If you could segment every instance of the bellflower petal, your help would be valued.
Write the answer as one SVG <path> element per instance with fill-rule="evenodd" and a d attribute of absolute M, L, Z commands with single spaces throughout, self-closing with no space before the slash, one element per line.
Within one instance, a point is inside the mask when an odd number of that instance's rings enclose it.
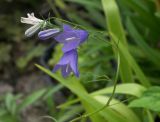
<path fill-rule="evenodd" d="M 62 66 L 61 71 L 63 77 L 67 77 L 71 72 L 72 70 L 70 66 L 68 65 L 64 65 L 66 66 Z"/>
<path fill-rule="evenodd" d="M 73 50 L 69 51 L 65 53 L 64 54 L 58 63 L 59 64 L 56 64 L 53 70 L 53 72 L 57 72 L 56 71 L 61 68 L 61 72 L 63 76 L 63 77 L 67 77 L 72 71 L 77 77 L 79 77 L 78 66 L 78 57 L 77 50 Z"/>
<path fill-rule="evenodd" d="M 42 31 L 41 30 L 38 34 L 38 37 L 42 40 L 46 40 L 52 37 L 53 37 L 60 32 L 60 29 L 56 28 L 58 29 L 49 29 Z"/>
<path fill-rule="evenodd" d="M 52 71 L 52 72 L 56 72 L 57 70 L 61 68 L 61 65 L 57 65 L 59 64 L 55 65 Z"/>
<path fill-rule="evenodd" d="M 78 59 L 78 55 L 76 53 L 74 57 L 72 57 L 73 59 L 72 58 L 73 62 L 69 64 L 71 65 L 70 66 L 72 70 L 77 77 L 79 77 L 78 65 L 78 61 L 74 61 Z"/>
<path fill-rule="evenodd" d="M 84 30 L 80 30 L 71 28 L 71 26 L 67 25 L 64 24 L 63 27 L 63 32 L 61 32 L 61 33 L 54 37 L 56 41 L 60 42 L 58 43 L 63 43 L 64 45 L 62 49 L 64 53 L 73 49 L 76 49 L 81 43 L 85 42 L 88 37 L 88 32 Z"/>
<path fill-rule="evenodd" d="M 71 26 L 67 25 L 68 24 L 63 24 L 63 30 L 66 31 L 71 31 L 72 30 Z"/>
<path fill-rule="evenodd" d="M 77 48 L 80 42 L 81 41 L 77 39 L 76 41 L 73 39 L 68 42 L 64 43 L 64 45 L 62 49 L 62 50 L 64 53 Z"/>
<path fill-rule="evenodd" d="M 65 31 L 61 33 L 56 36 L 55 39 L 57 41 L 60 43 L 65 43 L 69 41 L 67 39 L 73 38 L 77 39 L 78 38 L 76 34 L 69 31 L 65 32 Z"/>
<path fill-rule="evenodd" d="M 80 38 L 82 44 L 88 37 L 88 32 L 84 30 L 76 29 L 71 28 L 71 26 L 64 24 L 63 27 L 64 32 L 74 33 L 75 34 L 74 37 L 79 38 Z"/>
<path fill-rule="evenodd" d="M 83 43 L 88 37 L 88 32 L 84 30 L 74 30 L 74 33 L 76 33 L 77 37 L 80 38 L 80 43 Z"/>

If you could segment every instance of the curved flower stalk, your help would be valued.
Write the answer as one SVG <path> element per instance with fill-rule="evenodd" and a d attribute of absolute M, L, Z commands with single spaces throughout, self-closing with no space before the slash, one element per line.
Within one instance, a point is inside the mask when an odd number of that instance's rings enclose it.
<path fill-rule="evenodd" d="M 53 69 L 53 72 L 55 72 L 59 69 L 61 69 L 62 76 L 65 77 L 66 77 L 72 72 L 74 73 L 76 77 L 79 77 L 78 64 L 78 55 L 77 50 L 78 46 L 85 42 L 87 40 L 88 36 L 88 32 L 85 30 L 75 29 L 68 25 L 64 24 L 63 23 L 62 29 L 60 28 L 52 28 L 41 31 L 38 33 L 38 37 L 42 40 L 46 40 L 50 38 L 52 38 L 56 40 L 58 42 L 63 44 L 62 52 L 64 53 L 60 60 L 55 66 Z M 32 25 L 30 28 L 25 31 L 25 35 L 28 37 L 29 37 L 36 33 L 41 28 L 43 28 L 47 26 L 47 21 L 42 20 L 35 17 L 33 13 L 29 14 L 28 12 L 27 16 L 28 16 L 27 18 L 23 17 L 21 17 L 21 23 Z"/>
<path fill-rule="evenodd" d="M 45 40 L 50 38 L 54 38 L 57 42 L 64 44 L 62 50 L 64 53 L 64 54 L 58 63 L 59 64 L 56 64 L 53 70 L 53 72 L 55 72 L 59 69 L 61 68 L 61 72 L 63 76 L 63 77 L 67 77 L 72 71 L 75 75 L 75 76 L 79 77 L 78 64 L 78 60 L 77 47 L 84 42 L 85 42 L 88 37 L 88 32 L 84 30 L 73 29 L 71 26 L 64 24 L 63 25 L 63 31 L 60 31 L 60 29 L 49 29 L 41 31 L 40 31 L 38 35 L 41 40 Z"/>
<path fill-rule="evenodd" d="M 50 29 L 39 32 L 39 38 L 43 40 L 46 38 L 48 39 L 49 38 L 55 38 L 56 41 L 60 43 L 63 43 L 64 45 L 62 49 L 62 50 L 64 53 L 77 48 L 78 46 L 84 42 L 85 42 L 85 41 L 88 37 L 88 32 L 84 30 L 80 30 L 71 28 L 71 26 L 64 24 L 63 27 L 63 31 L 56 36 L 55 35 L 56 30 L 54 29 Z M 48 32 L 48 34 L 45 33 Z M 44 33 L 46 34 L 41 34 Z"/>
<path fill-rule="evenodd" d="M 53 70 L 53 72 L 55 72 L 59 69 L 61 68 L 61 72 L 63 76 L 63 77 L 67 77 L 72 71 L 77 77 L 79 77 L 78 64 L 78 57 L 77 50 L 71 50 L 71 51 L 64 53 L 64 54 L 60 60 L 55 66 Z"/>
<path fill-rule="evenodd" d="M 42 27 L 46 25 L 46 22 L 43 20 L 39 19 L 34 16 L 34 13 L 29 14 L 28 12 L 27 16 L 29 16 L 27 18 L 23 17 L 21 17 L 21 23 L 29 24 L 32 25 L 30 28 L 25 31 L 25 36 L 30 37 L 34 34 Z"/>
<path fill-rule="evenodd" d="M 60 29 L 49 29 L 41 31 L 40 31 L 38 35 L 41 40 L 45 40 L 50 38 L 54 38 L 57 42 L 64 44 L 62 50 L 64 54 L 58 63 L 59 64 L 56 64 L 53 70 L 53 72 L 55 72 L 59 69 L 61 68 L 61 72 L 63 76 L 63 77 L 67 77 L 72 71 L 75 75 L 75 76 L 79 77 L 78 64 L 78 60 L 77 47 L 81 44 L 87 40 L 88 36 L 88 32 L 84 30 L 74 29 L 70 26 L 65 24 L 63 24 L 63 31 L 60 31 Z"/>

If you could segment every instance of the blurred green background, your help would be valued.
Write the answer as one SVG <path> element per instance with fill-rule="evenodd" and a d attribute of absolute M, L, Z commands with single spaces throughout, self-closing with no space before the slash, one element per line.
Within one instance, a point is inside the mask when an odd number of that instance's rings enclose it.
<path fill-rule="evenodd" d="M 55 119 L 59 122 L 68 122 L 83 113 L 90 113 L 104 106 L 112 92 L 114 82 L 115 74 L 117 70 L 117 54 L 120 54 L 120 71 L 118 79 L 117 89 L 114 98 L 111 102 L 111 107 L 108 107 L 96 114 L 89 117 L 84 117 L 77 121 L 84 122 L 160 122 L 160 63 L 160 0 L 45 0 L 1 0 L 0 3 L 0 122 L 51 122 Z M 50 17 L 57 17 L 59 22 L 63 24 L 63 20 L 67 20 L 67 23 L 71 22 L 73 26 L 76 24 L 83 27 L 89 31 L 89 37 L 86 43 L 78 49 L 79 57 L 79 64 L 80 78 L 76 79 L 72 74 L 68 79 L 64 79 L 57 73 L 52 75 L 53 79 L 47 75 L 51 75 L 48 69 L 47 72 L 43 67 L 52 69 L 61 56 L 61 45 L 55 44 L 54 40 L 50 40 L 42 41 L 38 39 L 37 34 L 30 38 L 25 37 L 24 32 L 30 26 L 20 23 L 20 17 L 26 17 L 30 12 L 34 12 L 36 17 L 42 19 L 46 19 Z M 38 69 L 35 65 L 36 63 L 43 66 Z M 45 72 L 44 74 L 41 70 Z"/>

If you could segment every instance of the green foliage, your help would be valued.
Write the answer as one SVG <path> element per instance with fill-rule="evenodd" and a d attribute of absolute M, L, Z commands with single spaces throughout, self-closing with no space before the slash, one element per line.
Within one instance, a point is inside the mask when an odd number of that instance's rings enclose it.
<path fill-rule="evenodd" d="M 42 90 L 37 91 L 34 93 L 33 93 L 29 96 L 24 99 L 21 104 L 18 105 L 17 111 L 20 111 L 32 104 L 36 102 L 34 101 L 36 101 L 41 97 L 43 96 L 46 91 L 46 89 L 42 89 Z"/>
<path fill-rule="evenodd" d="M 0 109 L 0 122 L 2 121 L 3 122 L 19 122 L 20 120 L 20 115 L 19 115 L 21 111 L 25 109 L 32 104 L 37 102 L 44 94 L 46 91 L 46 89 L 44 89 L 36 91 L 30 95 L 26 97 L 19 103 L 17 103 L 20 99 L 23 96 L 21 95 L 14 96 L 13 94 L 9 93 L 4 97 L 4 104 L 0 104 L 2 109 Z"/>
<path fill-rule="evenodd" d="M 119 94 L 123 94 L 132 95 L 137 97 L 141 97 L 142 93 L 147 89 L 141 85 L 133 83 L 126 83 L 124 84 L 117 84 L 116 88 L 116 92 L 114 93 Z M 98 90 L 97 91 L 92 94 L 94 95 L 98 95 L 107 94 L 111 94 L 112 92 L 113 87 L 108 87 L 106 88 L 105 88 Z"/>
<path fill-rule="evenodd" d="M 104 10 L 105 16 L 101 16 L 101 12 L 102 8 L 99 1 L 81 0 L 67 0 L 67 1 L 79 4 L 83 6 L 87 11 L 89 16 L 91 12 L 94 16 L 90 19 L 102 28 L 107 28 L 108 32 L 102 32 L 107 34 L 109 33 L 113 44 L 116 44 L 118 48 L 116 51 L 114 46 L 113 50 L 116 56 L 118 50 L 120 52 L 121 58 L 120 70 L 121 72 L 121 81 L 129 83 L 130 84 L 123 84 L 117 85 L 116 93 L 119 95 L 122 94 L 131 95 L 141 98 L 142 94 L 152 85 L 152 79 L 156 84 L 159 80 L 159 76 L 155 77 L 151 75 L 156 75 L 154 71 L 159 72 L 159 50 L 156 49 L 154 45 L 157 44 L 157 39 L 159 31 L 158 27 L 155 23 L 159 24 L 158 18 L 154 16 L 154 11 L 153 7 L 155 2 L 133 0 L 131 1 L 124 0 L 120 1 L 116 1 L 102 0 L 102 5 Z M 104 73 L 112 77 L 113 79 L 114 75 L 113 67 L 109 64 L 103 63 L 106 61 L 115 60 L 114 56 L 111 50 L 110 46 L 108 46 L 107 39 L 105 39 L 102 33 L 90 31 L 90 35 L 89 40 L 79 51 L 79 59 L 80 69 L 82 74 L 80 80 L 84 84 L 87 89 L 91 90 L 93 88 L 94 91 L 92 95 L 111 94 L 113 87 L 105 88 L 99 87 L 103 80 L 108 84 L 111 82 Z M 83 21 L 83 17 L 75 16 L 70 16 L 70 13 L 67 13 L 68 17 L 74 21 L 80 24 L 85 26 L 84 28 L 91 30 L 92 26 L 88 21 Z M 63 109 L 68 107 L 73 104 L 77 103 L 79 100 L 82 101 L 80 96 L 77 95 L 79 99 L 74 99 L 63 104 L 59 107 Z M 147 121 L 153 122 L 153 115 L 148 110 L 146 122 Z M 91 107 L 86 108 L 86 106 L 90 106 L 86 103 L 82 102 L 82 104 L 86 109 L 87 113 L 93 111 Z M 91 118 L 92 121 L 107 121 L 97 116 L 95 118 Z M 99 90 L 94 90 L 94 85 L 98 83 Z M 143 85 L 131 84 L 130 83 L 139 81 L 138 82 Z M 106 18 L 107 27 L 105 23 L 105 18 Z M 68 86 L 65 86 L 71 89 L 73 89 Z M 124 30 L 125 26 L 128 27 Z M 49 73 L 51 76 L 56 77 Z M 97 7 L 98 4 L 101 7 Z M 90 70 L 93 73 L 89 73 Z M 48 74 L 46 70 L 44 71 Z M 62 83 L 59 78 L 60 83 Z M 105 101 L 104 99 L 100 101 Z M 105 69 L 109 69 L 108 71 Z M 68 82 L 67 78 L 66 82 Z M 76 92 L 72 91 L 76 94 Z M 143 121 L 143 119 L 139 121 Z M 112 122 L 113 120 L 109 120 Z M 153 42 L 152 44 L 151 39 Z M 94 48 L 87 48 L 92 47 Z"/>
<path fill-rule="evenodd" d="M 0 64 L 5 62 L 9 62 L 11 57 L 10 58 L 10 54 L 9 54 L 12 47 L 11 45 L 3 44 L 5 43 L 0 43 Z"/>
<path fill-rule="evenodd" d="M 75 82 L 76 79 L 74 78 L 72 78 L 65 80 L 58 75 L 53 74 L 52 72 L 44 68 L 39 65 L 36 65 L 36 66 L 49 75 L 57 80 L 62 84 L 68 88 L 74 93 L 77 95 L 87 111 L 92 113 L 93 112 L 96 110 L 103 107 L 105 103 L 105 99 L 104 101 L 103 99 L 104 103 L 101 103 L 101 100 L 99 102 L 99 99 L 97 100 L 93 97 L 89 95 L 81 84 L 77 81 Z M 138 122 L 139 120 L 134 114 L 133 112 L 126 107 L 126 110 L 124 108 L 124 112 L 125 111 L 129 111 L 134 115 L 132 116 L 125 114 L 121 113 L 118 109 L 114 110 L 111 108 L 106 108 L 101 111 L 93 116 L 93 119 L 92 116 L 89 116 L 93 122 L 95 119 L 94 117 L 96 116 L 97 119 L 95 120 L 98 121 L 102 121 L 102 117 L 103 117 L 103 121 L 107 121 L 106 120 L 113 122 L 119 121 L 120 122 L 136 121 Z M 98 118 L 100 119 L 98 120 L 97 120 Z M 90 109 L 93 108 L 95 109 Z M 117 114 L 120 113 L 122 114 Z M 107 116 L 106 114 L 107 112 Z"/>
<path fill-rule="evenodd" d="M 33 47 L 35 48 L 30 51 L 24 56 L 19 58 L 16 63 L 18 64 L 16 65 L 20 68 L 25 68 L 29 62 L 30 61 L 34 58 L 37 57 L 41 56 L 44 52 L 45 48 L 43 45 L 39 45 L 35 47 Z"/>
<path fill-rule="evenodd" d="M 102 0 L 102 3 L 106 17 L 107 25 L 108 25 L 108 29 L 109 33 L 113 33 L 116 37 L 117 38 L 116 43 L 120 43 L 117 41 L 120 41 L 126 48 L 126 50 L 128 45 L 127 43 L 124 30 L 121 22 L 119 11 L 116 3 L 115 0 L 109 1 L 111 0 Z M 120 70 L 121 78 L 123 82 L 133 82 L 133 76 L 131 68 L 129 65 L 127 57 L 124 54 L 123 56 L 120 52 L 121 59 Z M 117 53 L 116 50 L 115 53 Z"/>
<path fill-rule="evenodd" d="M 127 57 L 127 61 L 129 64 L 133 69 L 135 73 L 136 74 L 139 81 L 140 82 L 145 86 L 150 86 L 150 83 L 147 78 L 144 74 L 140 67 L 139 66 L 136 62 L 134 58 L 132 56 L 127 50 L 125 46 L 120 42 L 119 43 L 119 49 L 122 54 L 123 55 Z M 117 40 L 117 38 L 113 35 L 112 34 L 113 41 Z"/>
<path fill-rule="evenodd" d="M 74 27 L 88 30 L 89 34 L 88 41 L 78 48 L 80 77 L 79 80 L 72 75 L 65 79 L 58 73 L 54 73 L 40 65 L 35 65 L 41 70 L 54 79 L 55 85 L 58 80 L 58 85 L 36 91 L 25 97 L 22 93 L 17 95 L 9 93 L 0 98 L 0 122 L 17 122 L 21 121 L 20 114 L 29 106 L 38 104 L 40 102 L 44 102 L 46 108 L 49 116 L 43 117 L 53 119 L 53 121 L 63 122 L 67 121 L 74 122 L 79 119 L 82 122 L 86 122 L 88 118 L 93 122 L 154 122 L 160 111 L 160 94 L 159 96 L 160 89 L 158 85 L 160 85 L 160 62 L 159 33 L 160 19 L 159 15 L 160 9 L 160 4 L 159 0 L 53 0 L 41 1 L 35 0 L 23 1 L 19 2 L 15 1 L 13 6 L 11 2 L 7 2 L 3 0 L 0 3 L 5 6 L 7 3 L 7 12 L 0 16 L 1 24 L 0 23 L 1 35 L 0 40 L 4 41 L 0 45 L 0 72 L 2 69 L 2 81 L 6 78 L 6 74 L 10 74 L 11 70 L 16 73 L 22 70 L 26 73 L 22 75 L 34 72 L 38 72 L 38 70 L 33 70 L 33 67 L 28 68 L 30 62 L 38 62 L 36 59 L 43 55 L 49 55 L 44 53 L 48 44 L 53 43 L 49 41 L 42 42 L 32 38 L 28 40 L 24 39 L 24 31 L 25 31 L 19 23 L 19 18 L 27 14 L 22 14 L 18 5 L 21 4 L 23 12 L 26 7 L 28 11 L 30 6 L 32 10 L 36 10 L 40 18 L 45 18 L 48 16 L 54 16 L 59 17 L 50 19 L 60 23 L 68 23 Z M 51 68 L 56 64 L 62 55 L 62 45 L 56 45 L 53 50 L 52 56 L 45 60 L 49 60 L 48 64 Z M 117 55 L 120 54 L 120 77 L 118 77 L 118 83 L 116 87 L 115 95 L 107 107 L 106 104 L 112 94 L 114 86 L 115 73 L 117 68 Z M 59 110 L 57 111 L 57 105 L 55 102 L 56 97 L 52 96 L 58 91 L 65 96 L 66 102 L 58 106 Z M 16 80 L 20 78 L 11 78 L 8 80 Z M 11 67 L 14 63 L 17 66 Z M 20 73 L 15 75 L 19 77 Z M 67 92 L 68 88 L 71 92 Z M 47 11 L 53 11 L 53 13 Z"/>
<path fill-rule="evenodd" d="M 127 24 L 128 30 L 132 37 L 133 39 L 134 37 L 134 40 L 141 49 L 142 51 L 143 49 L 143 53 L 147 56 L 147 58 L 153 62 L 156 66 L 160 67 L 160 63 L 159 65 L 160 60 L 160 56 L 158 51 L 151 48 L 145 41 L 142 36 L 138 33 L 131 20 L 131 19 L 128 18 L 127 20 Z"/>
<path fill-rule="evenodd" d="M 132 101 L 129 105 L 129 107 L 140 107 L 152 110 L 158 112 L 160 112 L 160 87 L 158 86 L 152 86 L 154 87 L 150 87 L 147 91 L 144 92 L 142 96 L 138 99 Z"/>

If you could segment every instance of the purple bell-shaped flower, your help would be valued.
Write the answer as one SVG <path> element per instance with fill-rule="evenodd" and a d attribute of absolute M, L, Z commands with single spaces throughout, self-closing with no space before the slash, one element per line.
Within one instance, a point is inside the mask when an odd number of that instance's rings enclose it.
<path fill-rule="evenodd" d="M 61 68 L 61 72 L 63 76 L 63 77 L 67 77 L 72 71 L 77 77 L 79 77 L 78 64 L 78 57 L 77 50 L 72 50 L 70 51 L 69 51 L 65 53 L 64 54 L 60 60 L 55 66 L 53 70 L 53 72 L 55 72 L 59 69 Z"/>

